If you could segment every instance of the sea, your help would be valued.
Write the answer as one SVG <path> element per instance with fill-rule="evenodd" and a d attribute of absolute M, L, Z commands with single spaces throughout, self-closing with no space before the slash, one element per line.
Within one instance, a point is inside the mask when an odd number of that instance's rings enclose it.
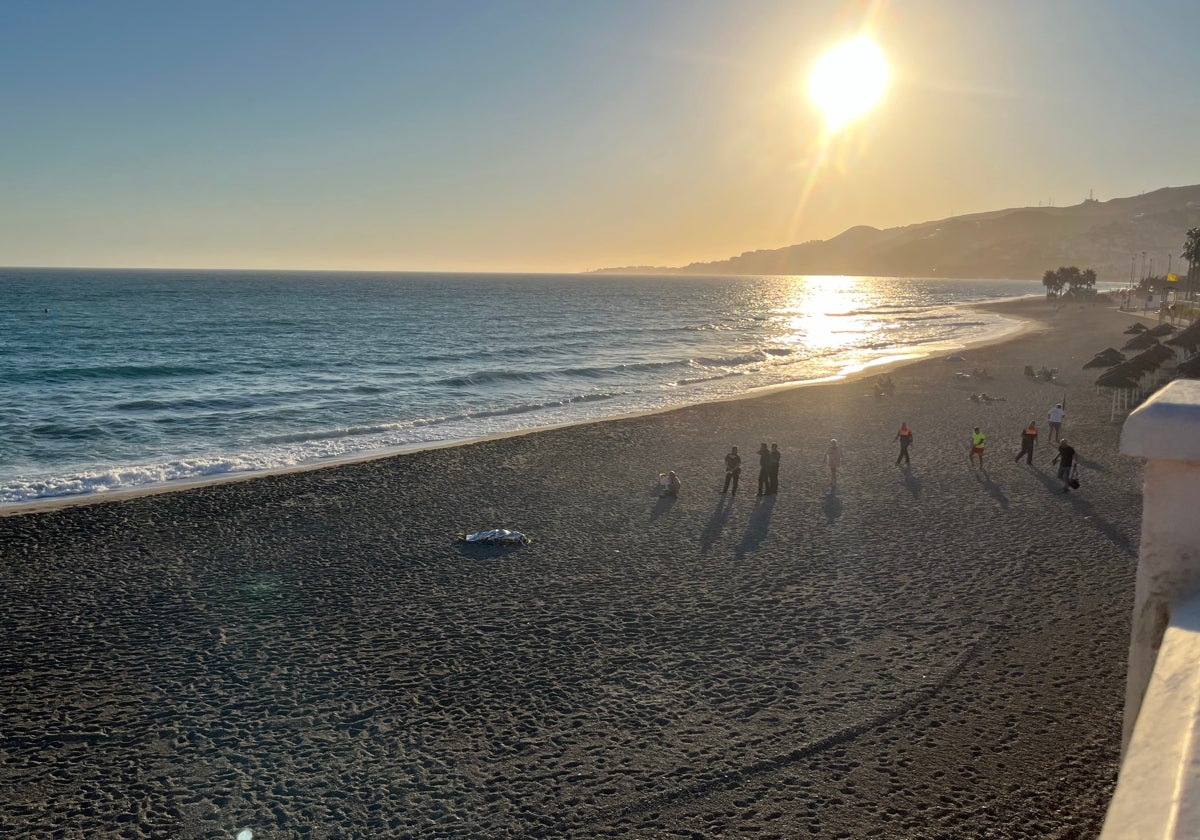
<path fill-rule="evenodd" d="M 0 268 L 0 506 L 268 472 L 734 397 L 765 387 L 832 379 L 888 361 L 956 351 L 969 341 L 999 337 L 1020 327 L 1019 323 L 963 304 L 1043 293 L 1040 281 L 809 276 L 525 275 Z"/>

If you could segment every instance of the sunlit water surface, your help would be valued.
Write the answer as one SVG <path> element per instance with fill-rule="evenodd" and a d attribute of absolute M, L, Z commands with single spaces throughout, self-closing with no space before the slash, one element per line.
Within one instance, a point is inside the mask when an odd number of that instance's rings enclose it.
<path fill-rule="evenodd" d="M 736 395 L 763 386 L 819 379 L 895 356 L 944 351 L 1015 328 L 1013 322 L 957 304 L 1041 292 L 1039 282 L 840 277 L 678 277 L 371 274 L 0 269 L 0 504 L 281 468 L 386 450 L 658 409 Z"/>

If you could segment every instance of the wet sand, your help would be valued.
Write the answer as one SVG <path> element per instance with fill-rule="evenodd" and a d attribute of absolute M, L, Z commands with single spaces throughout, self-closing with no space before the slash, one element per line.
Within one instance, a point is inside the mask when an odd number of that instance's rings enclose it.
<path fill-rule="evenodd" d="M 895 369 L 896 395 L 879 399 L 861 379 L 273 477 L 0 518 L 0 836 L 218 838 L 250 827 L 256 837 L 1095 837 L 1115 782 L 1140 512 L 1139 464 L 1116 454 L 1120 422 L 1109 422 L 1110 398 L 1080 366 L 1098 350 L 1122 344 L 1130 317 L 1101 306 L 1057 308 L 1040 300 L 1001 305 L 1046 325 L 1001 344 L 969 350 L 964 364 L 933 359 Z M 1067 435 L 1085 467 L 1080 492 L 1062 495 L 1045 438 L 1045 411 L 1067 395 Z M 763 440 L 783 450 L 779 495 L 756 500 L 754 451 Z M 466 547 L 454 535 L 490 527 L 519 528 L 536 541 L 518 549 Z M 737 498 L 721 497 L 722 457 L 736 443 L 747 461 Z M 1013 463 L 1022 427 L 1033 417 L 1043 429 L 1034 466 Z M 966 448 L 973 425 L 989 434 L 986 474 L 969 466 Z M 838 488 L 832 491 L 821 459 L 831 436 L 846 450 Z M 894 434 L 902 419 L 914 430 L 911 471 L 896 467 Z M 675 468 L 685 484 L 677 500 L 657 499 L 654 479 Z M 1024 365 L 1059 367 L 1058 383 L 1035 382 L 1022 375 Z M 996 376 L 986 384 L 954 375 L 979 365 Z M 1005 400 L 985 405 L 967 399 L 982 389 Z"/>

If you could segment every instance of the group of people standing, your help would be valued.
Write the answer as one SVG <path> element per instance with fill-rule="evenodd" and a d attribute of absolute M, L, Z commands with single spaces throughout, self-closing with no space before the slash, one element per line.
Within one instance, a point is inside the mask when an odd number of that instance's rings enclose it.
<path fill-rule="evenodd" d="M 782 454 L 777 444 L 761 443 L 758 451 L 759 467 L 756 497 L 778 494 L 779 469 Z M 736 495 L 742 466 L 742 460 L 736 445 L 724 457 L 725 479 L 721 494 Z M 825 456 L 825 464 L 830 469 L 832 482 L 836 485 L 838 468 L 842 460 L 842 452 L 836 440 L 831 440 L 829 448 Z"/>
<path fill-rule="evenodd" d="M 1060 402 L 1049 411 L 1050 440 L 1059 439 L 1058 453 L 1051 464 L 1059 464 L 1058 478 L 1063 481 L 1063 493 L 1078 487 L 1074 448 L 1064 439 L 1059 438 L 1060 429 L 1066 412 Z M 778 444 L 761 443 L 758 450 L 759 464 L 756 497 L 774 495 L 778 492 L 781 455 Z M 736 445 L 724 458 L 725 477 L 721 494 L 736 495 L 742 468 L 742 459 Z M 1020 449 L 1014 460 L 1018 462 L 1024 457 L 1031 466 L 1039 429 L 1032 419 L 1020 434 Z M 904 420 L 894 438 L 901 445 L 895 464 L 911 465 L 910 452 L 915 436 Z M 971 435 L 969 455 L 972 464 L 982 470 L 987 436 L 976 426 Z M 843 459 L 843 454 L 838 442 L 833 439 L 823 461 L 830 471 L 832 486 L 837 486 L 837 473 Z M 679 483 L 676 477 L 672 486 L 665 490 L 666 495 L 677 495 Z M 665 488 L 674 475 L 672 471 L 664 484 Z"/>
<path fill-rule="evenodd" d="M 772 495 L 778 492 L 778 481 L 781 453 L 777 444 L 771 444 L 761 443 L 758 453 L 759 457 L 759 470 L 756 496 Z M 736 446 L 724 457 L 725 477 L 722 494 L 736 495 L 740 477 L 742 460 Z"/>

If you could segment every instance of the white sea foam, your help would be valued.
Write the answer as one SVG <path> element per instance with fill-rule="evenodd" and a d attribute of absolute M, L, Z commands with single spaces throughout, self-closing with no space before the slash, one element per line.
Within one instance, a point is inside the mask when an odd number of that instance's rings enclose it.
<path fill-rule="evenodd" d="M 191 276 L 186 284 L 165 276 L 120 273 L 100 278 L 62 272 L 8 285 L 16 309 L 0 312 L 0 330 L 20 352 L 0 355 L 0 382 L 15 408 L 0 420 L 0 505 L 254 474 L 416 447 L 727 398 L 764 386 L 829 378 L 899 355 L 936 352 L 1013 328 L 1012 322 L 955 304 L 1037 290 L 1035 283 L 834 278 L 546 278 L 337 276 L 292 274 Z M 48 294 L 57 320 L 13 317 L 23 308 L 41 313 Z M 491 301 L 484 307 L 461 307 L 466 299 Z"/>

